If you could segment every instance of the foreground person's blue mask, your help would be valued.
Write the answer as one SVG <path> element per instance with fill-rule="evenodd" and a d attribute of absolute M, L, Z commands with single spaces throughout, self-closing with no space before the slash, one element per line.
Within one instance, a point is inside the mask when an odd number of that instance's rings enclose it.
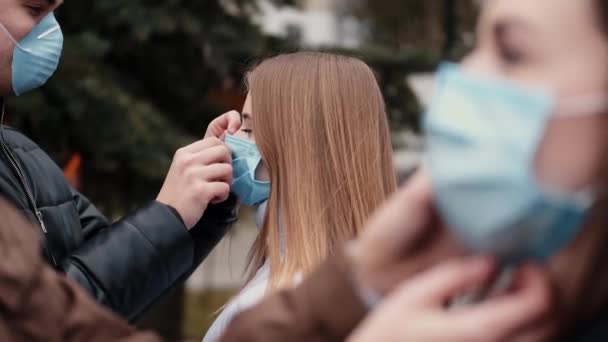
<path fill-rule="evenodd" d="M 554 99 L 545 94 L 532 92 L 505 81 L 482 79 L 465 73 L 459 66 L 448 64 L 441 67 L 439 74 L 439 87 L 425 120 L 425 127 L 428 145 L 428 161 L 433 184 L 435 200 L 441 215 L 455 235 L 473 252 L 494 254 L 504 262 L 516 262 L 526 259 L 544 260 L 575 238 L 594 201 L 590 194 L 575 194 L 559 190 L 538 182 L 535 175 L 534 164 L 535 156 L 549 120 L 557 105 Z M 604 108 L 583 107 L 590 110 L 600 110 Z"/>
<path fill-rule="evenodd" d="M 18 96 L 44 85 L 57 69 L 62 52 L 64 39 L 60 26 L 56 20 L 53 13 L 49 13 L 45 18 L 38 23 L 28 35 L 18 42 L 14 38 L 2 23 L 0 23 L 0 28 L 15 45 L 12 66 L 12 86 L 14 94 Z"/>
<path fill-rule="evenodd" d="M 260 204 L 268 199 L 270 192 L 270 182 L 255 180 L 255 173 L 262 160 L 256 145 L 250 141 L 226 134 L 225 142 L 231 150 L 233 158 L 232 162 L 233 172 L 233 181 L 231 191 L 236 194 L 240 201 L 244 204 L 251 206 L 255 206 Z"/>

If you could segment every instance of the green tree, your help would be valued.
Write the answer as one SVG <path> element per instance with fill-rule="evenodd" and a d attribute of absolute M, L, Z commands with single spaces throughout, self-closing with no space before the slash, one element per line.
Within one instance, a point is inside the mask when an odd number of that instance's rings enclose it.
<path fill-rule="evenodd" d="M 412 0 L 404 1 L 380 0 L 344 0 L 336 2 L 337 10 L 342 16 L 355 18 L 362 24 L 363 40 L 363 47 L 355 53 L 362 55 L 377 71 L 382 89 L 387 103 L 387 109 L 393 129 L 412 128 L 419 131 L 421 109 L 417 100 L 406 82 L 407 76 L 413 72 L 432 71 L 442 58 L 459 58 L 467 49 L 466 39 L 473 30 L 477 9 L 474 0 L 452 0 L 455 7 L 454 16 L 456 25 L 457 39 L 455 48 L 448 57 L 444 55 L 445 37 L 445 1 Z"/>
<path fill-rule="evenodd" d="M 445 40 L 444 29 L 445 1 L 412 0 L 404 1 L 380 0 L 346 0 L 339 3 L 339 8 L 342 14 L 352 16 L 360 20 L 366 28 L 366 41 L 395 51 L 422 50 L 437 58 L 441 57 L 442 49 Z M 472 31 L 477 13 L 476 0 L 452 0 L 455 10 L 455 14 L 458 20 L 456 30 L 461 33 L 460 39 L 464 38 L 462 34 Z"/>

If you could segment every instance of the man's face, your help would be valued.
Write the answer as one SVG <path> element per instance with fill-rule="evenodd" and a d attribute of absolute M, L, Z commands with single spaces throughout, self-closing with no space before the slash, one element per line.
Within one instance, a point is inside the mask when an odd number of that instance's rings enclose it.
<path fill-rule="evenodd" d="M 27 35 L 47 14 L 53 11 L 63 3 L 63 0 L 0 0 L 0 23 L 5 26 L 16 41 L 19 41 Z M 13 93 L 12 86 L 12 67 L 13 52 L 15 45 L 12 40 L 8 37 L 4 31 L 0 30 L 0 96 L 5 96 Z"/>

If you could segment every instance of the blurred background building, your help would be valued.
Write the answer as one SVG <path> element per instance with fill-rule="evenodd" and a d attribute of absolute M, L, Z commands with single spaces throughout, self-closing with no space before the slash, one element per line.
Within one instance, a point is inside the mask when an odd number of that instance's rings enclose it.
<path fill-rule="evenodd" d="M 434 68 L 441 59 L 458 59 L 473 42 L 472 36 L 476 7 L 473 0 L 182 0 L 153 2 L 142 0 L 69 1 L 56 13 L 65 33 L 65 46 L 62 64 L 52 81 L 42 89 L 8 103 L 8 121 L 38 142 L 64 170 L 71 183 L 88 196 L 109 217 L 118 218 L 131 209 L 156 197 L 176 149 L 200 137 L 211 119 L 227 110 L 240 109 L 244 100 L 242 77 L 254 61 L 279 53 L 307 49 L 323 49 L 361 57 L 374 68 L 386 100 L 393 136 L 396 167 L 401 179 L 405 179 L 420 162 L 423 146 L 419 126 L 421 114 L 432 93 Z M 178 288 L 154 308 L 139 324 L 159 331 L 170 341 L 184 337 L 199 340 L 216 312 L 242 283 L 247 253 L 257 232 L 252 220 L 253 212 L 244 208 L 238 225 L 189 280 L 186 288 Z"/>

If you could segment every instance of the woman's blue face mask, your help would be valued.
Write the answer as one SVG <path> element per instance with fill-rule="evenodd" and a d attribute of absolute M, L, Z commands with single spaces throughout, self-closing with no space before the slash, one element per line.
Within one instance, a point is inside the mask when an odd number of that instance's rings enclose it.
<path fill-rule="evenodd" d="M 262 163 L 262 159 L 255 143 L 249 141 L 232 135 L 226 135 L 225 142 L 232 151 L 233 181 L 231 191 L 236 194 L 240 201 L 244 204 L 251 206 L 256 206 L 267 200 L 270 194 L 270 182 L 256 179 L 256 172 Z"/>
<path fill-rule="evenodd" d="M 594 191 L 576 192 L 562 189 L 558 186 L 539 182 L 535 170 L 535 158 L 549 121 L 553 115 L 594 114 L 603 112 L 608 108 L 605 96 L 590 96 L 560 100 L 547 94 L 528 90 L 508 81 L 485 79 L 463 71 L 459 65 L 445 64 L 440 68 L 438 89 L 426 116 L 424 125 L 428 144 L 428 161 L 433 183 L 435 199 L 442 217 L 463 243 L 474 252 L 495 254 L 504 262 L 518 262 L 525 259 L 546 259 L 575 238 L 594 201 Z"/>

